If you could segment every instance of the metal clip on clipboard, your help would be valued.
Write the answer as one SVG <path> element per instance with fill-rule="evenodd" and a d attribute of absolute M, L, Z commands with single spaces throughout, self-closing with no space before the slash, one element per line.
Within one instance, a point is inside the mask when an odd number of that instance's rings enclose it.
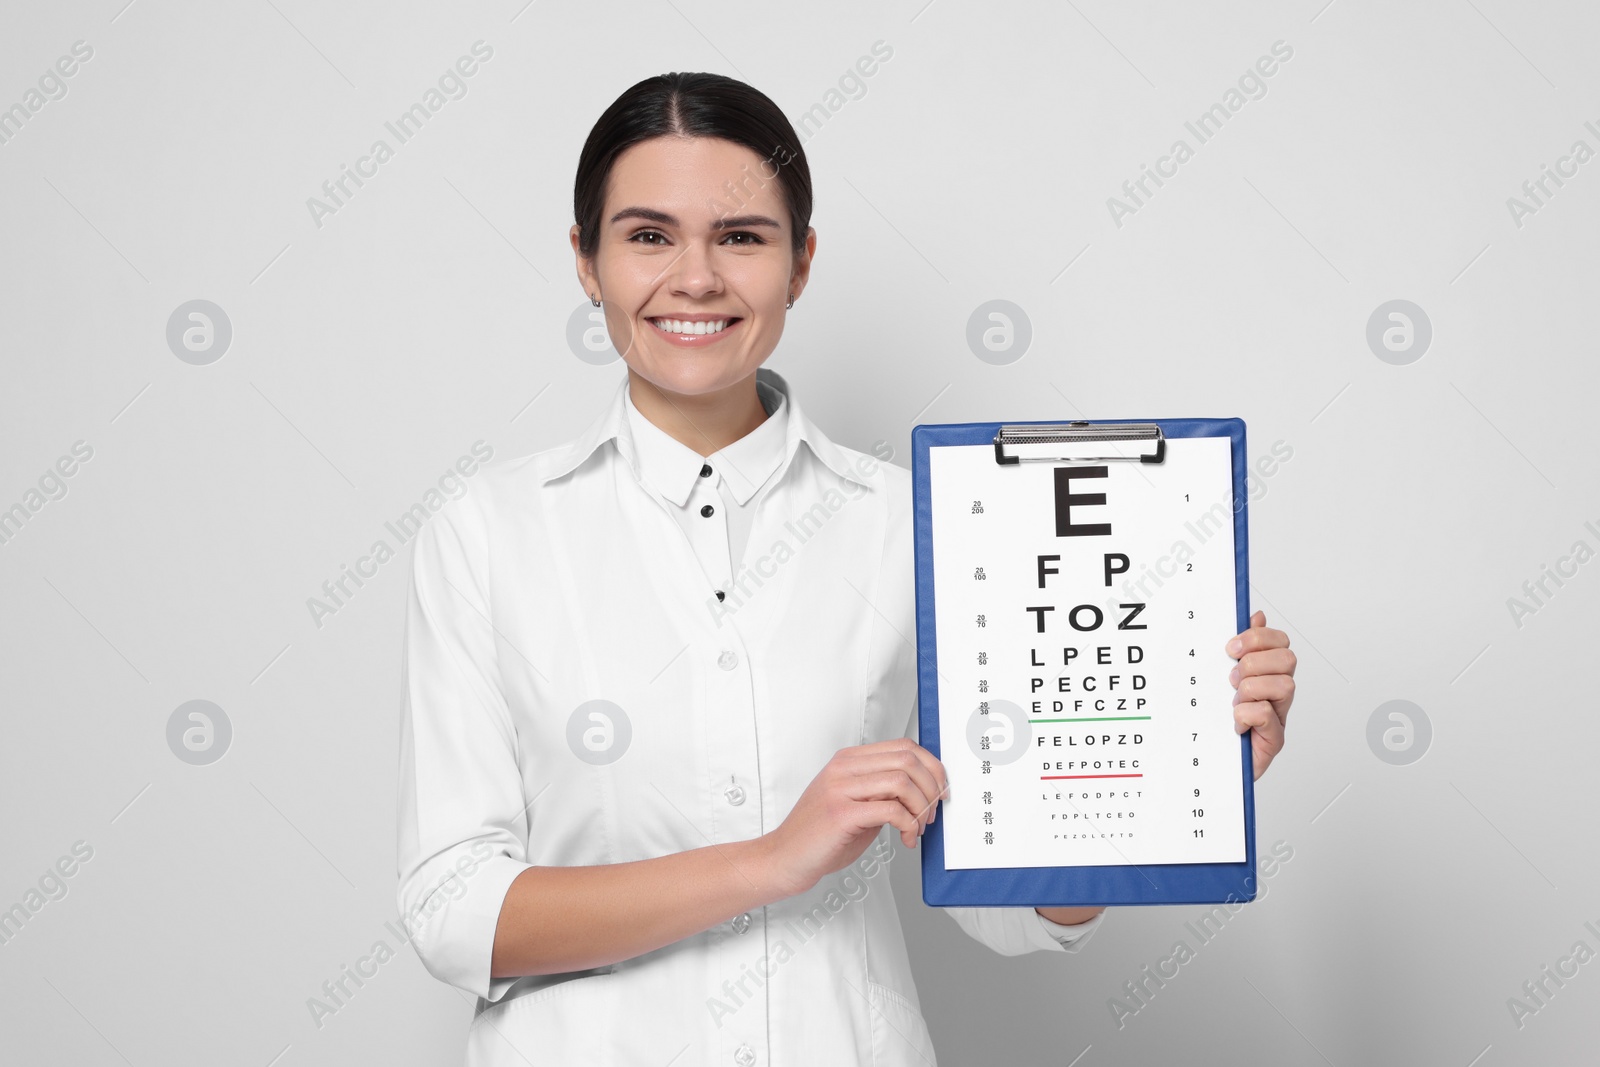
<path fill-rule="evenodd" d="M 1091 424 L 1086 421 L 1046 424 L 1003 424 L 994 438 L 996 464 L 1017 464 L 1025 460 L 1057 462 L 1085 459 L 1128 459 L 1133 457 L 1120 455 L 1106 456 L 1007 456 L 1004 451 L 1005 445 L 1048 443 L 1068 441 L 1100 441 L 1153 440 L 1155 447 L 1153 452 L 1138 457 L 1142 463 L 1163 463 L 1165 455 L 1165 437 L 1160 426 L 1154 423 Z"/>

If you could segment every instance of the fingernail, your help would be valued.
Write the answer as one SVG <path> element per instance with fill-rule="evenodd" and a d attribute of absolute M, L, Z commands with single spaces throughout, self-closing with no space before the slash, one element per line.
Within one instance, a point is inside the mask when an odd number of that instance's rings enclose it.
<path fill-rule="evenodd" d="M 1239 638 L 1235 637 L 1228 642 L 1226 649 L 1229 654 L 1236 656 L 1242 651 L 1242 642 Z"/>
<path fill-rule="evenodd" d="M 1230 684 L 1237 686 L 1240 676 L 1239 668 L 1237 666 L 1231 670 L 1229 677 Z"/>

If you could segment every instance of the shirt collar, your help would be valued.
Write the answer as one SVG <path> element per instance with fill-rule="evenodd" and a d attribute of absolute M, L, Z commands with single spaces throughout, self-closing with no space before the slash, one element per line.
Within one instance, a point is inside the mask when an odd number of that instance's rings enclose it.
<path fill-rule="evenodd" d="M 705 457 L 652 423 L 636 408 L 629 391 L 624 391 L 626 417 L 632 433 L 642 480 L 678 507 L 685 506 L 704 465 L 709 464 L 727 480 L 729 489 L 742 507 L 769 478 L 784 458 L 785 426 L 787 420 L 786 397 L 759 379 L 755 385 L 768 418 L 740 439 Z"/>
<path fill-rule="evenodd" d="M 692 475 L 697 478 L 701 463 L 722 459 L 721 468 L 742 504 L 766 480 L 760 473 L 772 473 L 758 459 L 768 454 L 759 435 L 766 429 L 775 437 L 781 426 L 781 447 L 776 450 L 775 471 L 785 471 L 802 443 L 832 472 L 867 489 L 872 486 L 849 461 L 842 450 L 803 413 L 783 375 L 763 365 L 756 370 L 757 392 L 775 404 L 773 414 L 752 433 L 705 459 L 651 424 L 647 425 L 692 458 Z M 611 440 L 637 479 L 648 480 L 659 492 L 683 505 L 694 481 L 681 473 L 689 469 L 691 459 L 678 455 L 679 466 L 669 457 L 662 480 L 648 479 L 659 471 L 651 459 L 642 461 L 641 452 L 656 453 L 648 444 L 642 449 L 634 431 L 633 418 L 648 423 L 642 416 L 627 414 L 632 402 L 628 392 L 629 379 L 625 374 L 606 409 L 570 444 L 569 449 L 540 480 L 546 483 L 575 469 Z"/>

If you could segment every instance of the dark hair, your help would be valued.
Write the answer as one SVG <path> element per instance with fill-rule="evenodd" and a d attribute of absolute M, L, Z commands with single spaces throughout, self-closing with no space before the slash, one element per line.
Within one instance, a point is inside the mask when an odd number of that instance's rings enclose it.
<path fill-rule="evenodd" d="M 713 73 L 673 72 L 646 78 L 623 92 L 595 122 L 580 154 L 575 183 L 574 204 L 575 221 L 580 228 L 579 253 L 592 257 L 596 248 L 610 171 L 618 156 L 633 145 L 663 135 L 720 138 L 748 147 L 764 160 L 760 179 L 778 179 L 789 212 L 794 253 L 803 250 L 814 199 L 807 161 L 793 126 L 770 98 L 742 81 Z M 776 167 L 776 175 L 765 173 L 768 166 Z"/>

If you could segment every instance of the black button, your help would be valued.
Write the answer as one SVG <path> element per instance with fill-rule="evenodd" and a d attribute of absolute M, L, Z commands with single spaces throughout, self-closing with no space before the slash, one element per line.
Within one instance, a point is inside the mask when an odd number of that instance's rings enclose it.
<path fill-rule="evenodd" d="M 709 464 L 703 464 L 700 473 L 700 477 L 709 477 L 713 473 L 712 468 Z"/>
<path fill-rule="evenodd" d="M 713 516 L 714 510 L 713 505 L 707 504 L 702 507 L 700 514 L 705 517 Z"/>
<path fill-rule="evenodd" d="M 716 596 L 719 601 L 723 601 L 725 598 L 725 592 L 721 590 L 716 590 Z"/>

